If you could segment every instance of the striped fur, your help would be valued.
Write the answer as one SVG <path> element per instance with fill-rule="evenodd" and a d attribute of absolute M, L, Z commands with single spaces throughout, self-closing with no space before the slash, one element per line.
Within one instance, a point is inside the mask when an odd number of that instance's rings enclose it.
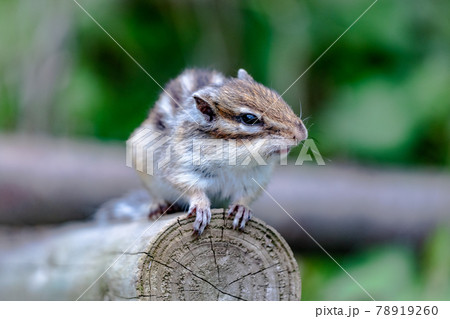
<path fill-rule="evenodd" d="M 161 212 L 161 207 L 166 207 L 178 199 L 177 203 L 189 207 L 189 212 L 197 215 L 194 227 L 200 234 L 207 224 L 210 213 L 210 199 L 231 200 L 230 213 L 236 215 L 234 223 L 243 227 L 250 214 L 248 206 L 256 197 L 261 190 L 253 179 L 261 185 L 267 185 L 277 150 L 281 147 L 289 145 L 287 139 L 298 142 L 306 138 L 307 132 L 302 122 L 280 96 L 274 91 L 257 82 L 244 70 L 239 70 L 237 78 L 228 78 L 216 71 L 189 69 L 168 83 L 146 120 L 140 126 L 170 137 L 168 143 L 153 150 L 156 160 L 163 157 L 165 150 L 171 150 L 170 164 L 158 168 L 153 175 L 139 174 L 152 197 L 151 212 Z M 216 149 L 207 145 L 211 141 L 225 142 L 234 145 L 237 165 L 230 165 L 228 157 L 215 161 L 199 158 L 201 165 L 195 165 L 193 157 L 195 143 L 200 140 L 205 141 L 204 155 L 214 154 Z M 242 122 L 242 116 L 246 112 L 258 117 L 262 123 L 256 125 L 248 125 Z M 257 151 L 267 161 L 267 165 L 262 165 L 254 158 L 244 165 L 248 158 Z M 261 139 L 270 139 L 270 143 L 260 144 Z"/>

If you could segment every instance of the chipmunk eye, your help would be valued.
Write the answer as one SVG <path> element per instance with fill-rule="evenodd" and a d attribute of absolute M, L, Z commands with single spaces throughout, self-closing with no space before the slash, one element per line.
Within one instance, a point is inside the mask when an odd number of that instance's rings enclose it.
<path fill-rule="evenodd" d="M 247 125 L 258 125 L 262 124 L 262 120 L 257 117 L 256 115 L 248 113 L 240 115 L 240 118 L 241 122 Z"/>

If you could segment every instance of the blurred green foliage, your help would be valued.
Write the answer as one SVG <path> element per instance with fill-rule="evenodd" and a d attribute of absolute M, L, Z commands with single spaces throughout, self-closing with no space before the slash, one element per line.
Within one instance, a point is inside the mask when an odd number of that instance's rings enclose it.
<path fill-rule="evenodd" d="M 297 113 L 301 103 L 312 136 L 317 141 L 320 151 L 327 157 L 382 163 L 445 165 L 450 162 L 450 93 L 449 89 L 450 22 L 447 17 L 450 3 L 442 1 L 388 1 L 380 0 L 283 96 Z M 0 3 L 0 72 L 0 129 L 8 131 L 40 132 L 57 135 L 125 140 L 144 118 L 161 90 L 73 1 L 41 0 L 7 0 Z M 371 1 L 330 0 L 236 1 L 197 1 L 79 0 L 80 4 L 162 85 L 188 67 L 214 68 L 233 76 L 239 67 L 244 67 L 259 81 L 282 92 L 370 5 Z"/>
<path fill-rule="evenodd" d="M 450 252 L 447 247 L 450 240 L 450 226 L 440 226 L 432 235 L 419 251 L 407 244 L 386 245 L 369 248 L 361 252 L 352 252 L 348 254 L 341 254 L 333 253 L 334 257 L 347 272 L 357 280 L 360 285 L 370 293 L 375 300 L 450 300 Z M 297 258 L 303 279 L 302 286 L 302 300 L 372 300 L 335 262 L 323 254 L 304 254 L 298 253 Z"/>
<path fill-rule="evenodd" d="M 380 0 L 283 96 L 296 112 L 300 113 L 300 104 L 312 137 L 325 157 L 370 163 L 445 166 L 450 164 L 450 21 L 448 17 L 450 2 L 434 0 L 396 1 Z M 161 90 L 73 1 L 47 0 L 1 0 L 0 9 L 0 130 L 10 132 L 41 133 L 62 136 L 125 140 L 145 117 Z M 234 77 L 239 67 L 246 68 L 255 79 L 282 93 L 323 53 L 372 2 L 344 0 L 223 1 L 131 0 L 78 0 L 95 19 L 162 85 L 188 67 L 214 68 Z M 413 247 L 403 245 L 385 246 L 334 257 L 377 299 L 450 299 L 450 277 L 449 228 L 441 228 L 422 248 L 419 255 Z M 299 255 L 302 272 L 304 300 L 343 299 L 368 299 L 367 295 L 326 255 Z"/>

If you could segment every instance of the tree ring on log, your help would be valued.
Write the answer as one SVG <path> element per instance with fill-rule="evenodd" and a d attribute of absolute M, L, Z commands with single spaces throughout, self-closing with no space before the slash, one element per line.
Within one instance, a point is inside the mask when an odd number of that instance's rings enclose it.
<path fill-rule="evenodd" d="M 149 244 L 146 252 L 140 260 L 138 270 L 137 294 L 141 300 L 300 300 L 301 285 L 298 267 L 290 248 L 278 232 L 257 218 L 253 218 L 247 224 L 244 230 L 234 230 L 232 224 L 232 218 L 228 218 L 222 209 L 214 209 L 212 213 L 211 223 L 200 237 L 193 235 L 192 224 L 195 218 L 182 216 L 166 228 Z"/>

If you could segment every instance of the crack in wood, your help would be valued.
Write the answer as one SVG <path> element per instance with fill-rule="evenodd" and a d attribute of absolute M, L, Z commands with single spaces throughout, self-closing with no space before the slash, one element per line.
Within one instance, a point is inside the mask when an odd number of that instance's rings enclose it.
<path fill-rule="evenodd" d="M 251 275 L 255 275 L 273 267 L 279 265 L 279 263 L 277 263 L 272 265 L 259 270 L 255 272 L 252 272 L 242 276 L 242 277 L 236 279 L 229 283 L 225 285 L 225 288 L 232 284 L 245 278 Z"/>
<path fill-rule="evenodd" d="M 191 270 L 181 263 L 176 260 L 172 258 L 171 258 L 174 262 L 178 264 L 182 267 L 188 271 L 195 277 L 205 282 L 215 289 L 221 293 L 232 297 L 239 300 L 245 301 L 247 300 L 238 296 L 233 295 L 219 288 L 215 285 L 206 279 L 201 277 L 196 274 Z"/>
<path fill-rule="evenodd" d="M 211 249 L 213 253 L 214 261 L 216 266 L 217 272 L 217 282 L 220 283 L 220 273 L 219 266 L 217 262 L 215 251 L 213 243 L 212 236 L 210 236 L 211 248 Z M 217 298 L 218 300 L 220 295 L 220 294 L 218 291 Z"/>
<path fill-rule="evenodd" d="M 126 297 L 114 294 L 113 295 L 114 297 L 127 300 L 138 299 L 140 298 L 140 296 Z"/>
<path fill-rule="evenodd" d="M 153 261 L 168 268 L 173 270 L 174 268 L 156 259 L 147 252 L 138 252 L 134 253 L 127 253 L 127 255 L 131 255 L 144 254 L 148 256 L 151 260 L 152 261 Z"/>
<path fill-rule="evenodd" d="M 198 257 L 191 251 L 190 246 L 184 241 L 183 240 L 184 237 L 182 232 L 181 231 L 182 226 L 178 217 L 177 222 L 180 227 L 178 229 L 180 240 L 183 246 L 187 249 L 194 259 Z M 204 274 L 202 270 L 200 269 L 198 269 L 198 270 Z"/>
<path fill-rule="evenodd" d="M 181 231 L 182 226 L 178 217 L 177 222 L 180 227 L 176 230 L 178 230 L 180 236 L 180 240 L 187 250 L 191 253 L 194 258 L 196 257 L 192 251 L 190 249 L 189 245 L 188 245 L 183 241 L 183 237 L 184 237 L 182 232 Z"/>
<path fill-rule="evenodd" d="M 210 238 L 211 245 L 211 249 L 213 253 L 214 261 L 216 266 L 217 272 L 217 277 L 219 283 L 220 281 L 220 271 L 219 266 L 217 262 L 215 250 L 213 243 L 212 236 Z"/>

